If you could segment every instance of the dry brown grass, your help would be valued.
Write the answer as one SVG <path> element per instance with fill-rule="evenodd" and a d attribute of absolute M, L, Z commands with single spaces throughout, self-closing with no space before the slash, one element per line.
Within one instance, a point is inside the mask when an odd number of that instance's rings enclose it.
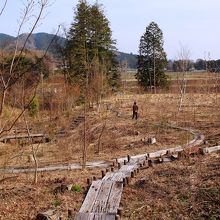
<path fill-rule="evenodd" d="M 219 207 L 220 197 L 220 171 L 219 173 L 220 163 L 219 154 L 215 154 L 207 157 L 194 157 L 168 164 L 162 164 L 146 170 L 142 170 L 138 177 L 132 180 L 131 184 L 126 188 L 123 194 L 122 205 L 124 210 L 122 219 L 139 220 L 139 219 L 144 220 L 169 220 L 173 219 L 177 220 L 217 219 L 216 220 L 220 218 L 220 211 Z"/>
<path fill-rule="evenodd" d="M 0 220 L 18 220 L 29 220 L 34 219 L 39 212 L 46 211 L 49 209 L 56 209 L 63 214 L 64 219 L 67 219 L 67 214 L 68 210 L 72 210 L 74 215 L 80 207 L 84 197 L 87 190 L 86 179 L 93 176 L 101 177 L 100 171 L 93 169 L 94 170 L 78 171 L 63 171 L 48 173 L 43 173 L 39 174 L 38 185 L 32 185 L 33 178 L 33 174 L 20 174 L 17 176 L 13 175 L 16 178 L 8 179 L 0 183 Z M 61 184 L 75 184 L 81 186 L 81 192 L 69 191 L 55 193 L 55 188 L 61 186 Z M 6 175 L 5 178 L 11 176 L 11 175 Z"/>
<path fill-rule="evenodd" d="M 179 94 L 174 91 L 160 91 L 160 94 L 153 94 L 145 93 L 129 81 L 125 88 L 124 93 L 109 98 L 104 101 L 99 112 L 94 108 L 88 110 L 87 132 L 88 136 L 87 161 L 102 160 L 111 160 L 128 154 L 133 155 L 154 151 L 183 144 L 192 139 L 191 135 L 187 132 L 170 128 L 167 124 L 173 124 L 184 127 L 192 127 L 199 130 L 205 135 L 208 142 L 205 146 L 211 146 L 220 142 L 219 128 L 220 124 L 220 93 L 187 93 L 184 99 L 182 111 L 178 113 Z M 215 183 L 219 176 L 218 170 L 219 155 L 214 157 L 196 158 L 171 164 L 163 165 L 144 171 L 140 175 L 124 193 L 124 219 L 130 219 L 208 219 L 201 214 L 203 209 L 213 214 L 215 206 L 211 203 L 210 210 L 205 206 L 209 203 L 203 203 L 199 198 L 206 195 L 205 200 L 211 195 L 216 196 L 215 190 L 220 186 Z M 69 191 L 59 195 L 51 193 L 56 185 L 57 178 L 64 179 L 64 183 L 79 183 L 84 187 L 86 177 L 94 175 L 97 171 L 88 170 L 84 172 L 78 171 L 67 171 L 39 174 L 39 182 L 37 186 L 32 185 L 32 174 L 19 174 L 16 179 L 8 179 L 0 183 L 0 195 L 2 202 L 0 206 L 0 219 L 32 219 L 40 211 L 56 206 L 65 214 L 68 208 L 78 210 L 83 200 L 83 192 L 78 194 Z M 81 162 L 83 139 L 83 123 L 70 130 L 73 119 L 82 114 L 82 107 L 77 107 L 72 109 L 51 111 L 42 111 L 36 119 L 28 118 L 29 123 L 35 133 L 42 132 L 50 135 L 51 142 L 39 146 L 38 154 L 39 166 L 63 163 Z M 31 151 L 29 144 L 22 146 L 18 143 L 0 144 L 0 167 L 30 167 L 34 165 L 28 162 L 28 156 Z M 103 127 L 106 114 L 106 106 L 110 102 L 112 106 L 112 111 L 108 111 L 106 126 L 101 139 L 102 144 L 100 154 L 96 154 L 98 138 Z M 137 121 L 131 119 L 131 107 L 135 100 L 139 107 L 139 117 Z M 157 141 L 156 145 L 148 145 L 142 142 L 141 138 L 156 136 Z M 63 129 L 66 133 L 64 137 L 59 137 L 57 133 Z M 22 118 L 16 126 L 23 127 Z M 217 167 L 208 169 L 209 162 Z M 140 180 L 143 176 L 145 180 L 142 188 Z M 50 80 L 51 86 L 60 81 Z M 194 91 L 199 84 L 194 84 Z M 196 206 L 191 207 L 191 203 Z"/>

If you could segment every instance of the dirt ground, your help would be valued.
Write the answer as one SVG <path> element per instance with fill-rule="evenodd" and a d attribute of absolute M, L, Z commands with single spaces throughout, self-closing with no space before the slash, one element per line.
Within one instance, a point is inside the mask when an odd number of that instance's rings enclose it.
<path fill-rule="evenodd" d="M 33 184 L 33 174 L 6 175 L 2 178 L 5 180 L 0 182 L 0 220 L 34 220 L 38 213 L 46 211 L 50 209 L 56 209 L 57 212 L 62 214 L 63 218 L 67 219 L 68 214 L 68 210 L 71 210 L 74 215 L 79 209 L 82 203 L 88 188 L 87 187 L 87 178 L 91 178 L 94 176 L 101 179 L 101 174 L 100 170 L 95 169 L 89 170 L 84 171 L 61 171 L 42 173 L 38 174 L 38 181 L 37 185 Z M 61 185 L 65 185 L 63 184 L 68 185 L 72 184 L 77 187 L 75 191 L 73 187 L 71 190 L 61 190 Z"/>
<path fill-rule="evenodd" d="M 220 219 L 220 154 L 215 154 L 208 156 L 198 156 L 171 163 L 158 165 L 152 168 L 142 170 L 135 179 L 132 179 L 131 183 L 124 189 L 122 201 L 123 215 L 122 219 L 127 220 L 185 220 L 200 220 L 211 219 L 215 220 Z"/>
<path fill-rule="evenodd" d="M 87 161 L 105 160 L 110 161 L 121 156 L 141 154 L 184 144 L 192 139 L 192 135 L 187 132 L 171 128 L 169 124 L 185 127 L 191 127 L 198 130 L 205 135 L 205 143 L 203 147 L 216 145 L 220 143 L 220 94 L 212 92 L 190 92 L 185 95 L 181 109 L 178 112 L 180 96 L 176 90 L 161 91 L 157 94 L 149 94 L 139 89 L 135 83 L 125 82 L 122 92 L 104 100 L 99 110 L 95 105 L 87 111 L 86 127 L 87 131 Z M 131 184 L 123 193 L 123 219 L 164 219 L 168 220 L 175 219 L 220 219 L 219 208 L 220 201 L 219 194 L 219 153 L 211 156 L 190 158 L 170 164 L 160 165 L 152 169 L 144 170 L 133 180 Z M 86 178 L 94 176 L 100 176 L 100 169 L 82 171 L 62 171 L 39 173 L 37 186 L 33 184 L 33 174 L 2 175 L 0 181 L 0 220 L 26 219 L 34 219 L 38 212 L 54 207 L 66 217 L 68 208 L 76 213 L 81 206 L 86 190 Z M 84 122 L 75 125 L 74 120 L 82 115 L 82 109 L 78 107 L 69 111 L 65 111 L 54 114 L 43 112 L 35 119 L 28 119 L 33 133 L 45 133 L 51 138 L 49 143 L 34 144 L 33 148 L 38 149 L 37 156 L 39 167 L 54 164 L 80 163 L 82 159 L 83 134 Z M 34 163 L 28 159 L 32 151 L 31 145 L 25 143 L 13 142 L 5 144 L 0 143 L 0 168 L 17 167 L 33 167 Z M 54 189 L 62 184 L 72 184 L 80 185 L 80 192 L 70 191 L 54 193 Z M 139 107 L 139 117 L 137 121 L 131 119 L 133 101 L 136 101 Z M 142 140 L 153 136 L 157 140 L 156 144 L 150 145 Z M 23 123 L 21 119 L 16 126 L 21 127 Z M 99 139 L 101 144 L 99 153 L 97 152 Z M 193 91 L 201 84 L 195 83 Z"/>

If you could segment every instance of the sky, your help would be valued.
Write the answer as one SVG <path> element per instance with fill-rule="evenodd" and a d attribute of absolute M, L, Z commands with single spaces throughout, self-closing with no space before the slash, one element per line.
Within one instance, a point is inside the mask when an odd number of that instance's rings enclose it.
<path fill-rule="evenodd" d="M 164 38 L 164 49 L 167 54 L 167 59 L 178 59 L 182 47 L 189 52 L 189 58 L 195 60 L 199 58 L 204 59 L 220 59 L 220 26 L 220 15 L 219 11 L 220 7 L 220 0 L 98 0 L 99 3 L 103 5 L 104 13 L 109 20 L 113 38 L 116 40 L 118 50 L 122 52 L 137 54 L 139 45 L 140 39 L 149 23 L 153 21 L 157 23 L 162 31 Z M 55 33 L 59 24 L 63 25 L 68 29 L 74 18 L 74 10 L 79 0 L 49 0 L 50 4 L 43 13 L 43 18 L 35 30 L 35 33 L 40 32 Z M 24 4 L 27 0 L 8 0 L 6 7 L 0 17 L 0 33 L 3 33 L 15 36 L 18 30 L 18 23 Z M 31 20 L 35 17 L 31 17 L 29 23 L 28 21 L 20 32 L 29 32 Z M 0 13 L 5 1 L 6 0 L 0 0 Z M 88 3 L 93 4 L 97 0 L 87 0 Z M 38 12 L 33 10 L 33 13 Z"/>

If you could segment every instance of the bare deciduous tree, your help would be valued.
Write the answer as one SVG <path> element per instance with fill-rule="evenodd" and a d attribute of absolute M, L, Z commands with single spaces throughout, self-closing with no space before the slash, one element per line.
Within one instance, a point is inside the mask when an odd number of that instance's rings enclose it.
<path fill-rule="evenodd" d="M 189 63 L 190 53 L 189 49 L 181 44 L 180 47 L 180 51 L 178 53 L 178 57 L 180 61 L 179 64 L 180 65 L 179 68 L 180 72 L 178 74 L 178 78 L 177 78 L 179 86 L 180 92 L 180 97 L 178 107 L 178 114 L 181 111 L 183 102 L 185 95 L 186 91 L 187 79 L 187 75 Z"/>
<path fill-rule="evenodd" d="M 19 68 L 23 58 L 27 43 L 33 32 L 43 17 L 43 13 L 45 9 L 49 6 L 49 0 L 40 0 L 36 2 L 33 0 L 26 0 L 24 7 L 22 10 L 15 43 L 14 50 L 9 65 L 5 69 L 4 63 L 4 59 L 9 54 L 2 52 L 1 55 L 1 59 L 2 63 L 0 71 L 0 118 L 4 119 L 3 114 L 3 107 L 4 109 L 6 99 L 10 97 L 10 92 L 14 89 L 20 84 L 24 83 L 25 76 L 30 72 L 32 72 L 36 67 L 41 65 L 41 63 L 46 56 L 48 51 L 56 36 L 59 30 L 59 28 L 47 48 L 44 52 L 41 57 L 39 57 L 33 65 L 29 65 L 28 67 L 23 69 Z M 39 146 L 34 146 L 32 141 L 29 127 L 28 122 L 26 118 L 24 113 L 29 107 L 33 100 L 36 95 L 37 88 L 40 81 L 40 73 L 39 76 L 35 78 L 34 86 L 30 87 L 28 97 L 25 98 L 27 92 L 23 87 L 22 98 L 22 106 L 20 106 L 20 112 L 16 114 L 8 120 L 1 120 L 0 125 L 0 136 L 10 131 L 15 125 L 19 119 L 23 116 L 26 129 L 28 133 L 31 145 L 31 152 L 33 156 L 34 160 L 35 170 L 34 182 L 37 183 L 37 170 L 38 166 L 37 153 Z M 31 24 L 30 30 L 22 44 L 21 43 L 19 38 L 23 27 L 27 22 Z M 17 152 L 13 155 L 6 161 L 12 160 L 23 155 L 23 152 Z M 1 15 L 7 3 L 6 0 L 3 7 L 1 10 Z"/>
<path fill-rule="evenodd" d="M 4 11 L 7 4 L 7 0 L 5 0 L 3 5 L 0 11 L 0 17 L 2 15 L 3 11 Z"/>

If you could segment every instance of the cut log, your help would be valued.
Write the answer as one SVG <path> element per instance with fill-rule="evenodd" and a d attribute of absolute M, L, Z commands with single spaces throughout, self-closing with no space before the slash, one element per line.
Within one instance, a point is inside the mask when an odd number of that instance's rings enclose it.
<path fill-rule="evenodd" d="M 55 212 L 57 211 L 54 210 L 48 210 L 48 211 L 40 213 L 36 216 L 36 220 L 59 220 L 61 219 L 61 215 Z"/>
<path fill-rule="evenodd" d="M 220 152 L 220 146 L 213 146 L 215 147 L 204 148 L 203 151 L 205 154 L 210 153 L 216 152 Z"/>
<path fill-rule="evenodd" d="M 147 143 L 150 144 L 155 144 L 156 142 L 156 138 L 154 137 L 150 137 L 152 138 L 148 138 Z"/>

